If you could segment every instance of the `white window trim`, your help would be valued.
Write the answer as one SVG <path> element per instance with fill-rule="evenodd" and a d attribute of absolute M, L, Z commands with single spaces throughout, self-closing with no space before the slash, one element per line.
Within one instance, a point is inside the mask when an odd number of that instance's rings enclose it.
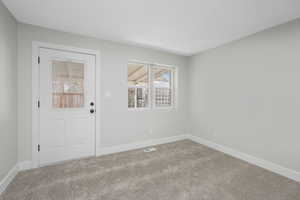
<path fill-rule="evenodd" d="M 143 86 L 129 86 L 128 83 L 128 64 L 132 63 L 135 64 L 141 64 L 145 65 L 148 69 L 148 94 L 149 96 L 148 101 L 148 106 L 146 107 L 139 107 L 141 108 L 136 107 L 136 101 L 135 103 L 135 107 L 133 108 L 128 108 L 128 96 L 127 99 L 127 109 L 130 111 L 139 111 L 160 110 L 164 110 L 168 111 L 169 110 L 173 110 L 177 109 L 178 99 L 178 68 L 177 66 L 169 65 L 154 63 L 140 61 L 134 60 L 129 60 L 126 66 L 126 71 L 127 97 L 128 95 L 128 88 L 146 88 Z M 155 67 L 159 68 L 172 69 L 171 83 L 172 89 L 171 106 L 165 106 L 167 107 L 159 106 L 155 106 L 155 96 L 154 89 L 152 81 L 153 81 L 153 77 L 152 68 L 154 68 Z"/>

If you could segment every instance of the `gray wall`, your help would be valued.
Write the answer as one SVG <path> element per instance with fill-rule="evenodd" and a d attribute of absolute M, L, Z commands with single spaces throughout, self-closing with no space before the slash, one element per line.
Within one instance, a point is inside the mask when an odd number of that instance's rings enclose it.
<path fill-rule="evenodd" d="M 196 135 L 212 141 L 289 168 L 300 171 L 300 144 L 300 70 L 300 19 L 265 31 L 243 39 L 192 57 L 190 61 L 189 75 L 190 79 L 190 108 L 191 132 Z"/>
<path fill-rule="evenodd" d="M 100 50 L 101 54 L 101 93 L 102 95 L 100 113 L 101 111 L 101 147 L 107 147 L 124 144 L 184 134 L 186 133 L 187 108 L 185 107 L 187 92 L 187 58 L 159 51 L 129 46 L 101 40 L 61 32 L 23 24 L 19 24 L 18 40 L 18 52 L 19 56 L 18 73 L 19 86 L 18 90 L 19 122 L 19 153 L 20 161 L 31 160 L 31 76 L 31 67 L 32 41 L 38 41 L 78 47 L 83 48 Z M 126 70 L 127 62 L 132 59 L 179 66 L 179 90 L 178 109 L 169 111 L 158 110 L 142 111 L 128 111 L 127 106 L 127 77 Z M 103 97 L 108 90 L 112 96 L 110 99 Z M 149 133 L 149 129 L 153 129 L 153 133 Z"/>
<path fill-rule="evenodd" d="M 10 169 L 17 163 L 17 58 L 17 22 L 0 0 L 0 89 L 1 93 L 0 104 L 0 180 L 2 180 Z"/>
<path fill-rule="evenodd" d="M 300 19 L 277 27 L 189 58 L 154 50 L 145 49 L 47 29 L 24 24 L 18 24 L 18 62 L 18 67 L 19 147 L 19 161 L 31 160 L 31 63 L 32 41 L 39 41 L 91 49 L 101 50 L 101 92 L 102 96 L 100 109 L 101 115 L 101 147 L 107 147 L 165 137 L 190 133 L 254 156 L 270 161 L 295 170 L 300 171 L 299 151 L 300 129 L 298 119 L 300 115 L 300 96 L 299 92 L 300 78 L 300 55 Z M 126 64 L 132 59 L 179 66 L 179 90 L 178 109 L 170 111 L 155 110 L 147 111 L 127 111 L 127 102 Z M 110 99 L 103 97 L 108 90 L 113 95 Z M 148 132 L 153 128 L 153 133 Z"/>

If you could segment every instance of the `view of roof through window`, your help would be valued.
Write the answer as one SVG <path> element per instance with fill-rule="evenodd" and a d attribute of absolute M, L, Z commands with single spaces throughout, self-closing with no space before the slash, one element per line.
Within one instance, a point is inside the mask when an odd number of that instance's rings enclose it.
<path fill-rule="evenodd" d="M 128 66 L 128 107 L 131 108 L 148 107 L 149 103 L 149 90 L 153 91 L 152 92 L 152 97 L 154 107 L 170 107 L 172 104 L 172 94 L 173 96 L 172 81 L 173 69 L 170 67 L 163 67 L 156 65 L 149 65 L 137 63 L 129 63 Z"/>

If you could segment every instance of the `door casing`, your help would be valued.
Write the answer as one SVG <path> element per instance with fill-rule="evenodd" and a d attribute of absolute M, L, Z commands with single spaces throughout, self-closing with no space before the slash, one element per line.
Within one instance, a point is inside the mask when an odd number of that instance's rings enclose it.
<path fill-rule="evenodd" d="M 100 155 L 100 149 L 101 123 L 100 119 L 101 105 L 101 96 L 100 73 L 100 51 L 96 50 L 85 49 L 67 46 L 48 43 L 33 41 L 32 44 L 32 159 L 31 168 L 39 168 L 39 156 L 38 152 L 39 138 L 40 133 L 39 132 L 39 109 L 38 105 L 39 99 L 39 51 L 40 48 L 45 48 L 64 51 L 79 53 L 93 55 L 96 57 L 96 66 L 95 64 L 96 72 L 96 88 L 95 86 L 96 94 L 96 112 L 95 116 L 96 120 L 96 125 L 95 132 L 96 130 L 95 139 L 96 143 L 95 148 L 96 156 Z"/>

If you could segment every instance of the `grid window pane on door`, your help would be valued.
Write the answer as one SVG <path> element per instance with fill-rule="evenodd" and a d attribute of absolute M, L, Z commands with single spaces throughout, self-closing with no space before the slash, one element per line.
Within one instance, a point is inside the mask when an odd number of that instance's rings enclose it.
<path fill-rule="evenodd" d="M 172 105 L 174 92 L 173 91 L 173 70 L 172 68 L 160 67 L 154 67 L 153 70 L 153 79 L 154 101 L 155 107 L 171 107 Z"/>
<path fill-rule="evenodd" d="M 128 72 L 127 76 L 128 84 L 128 108 L 144 108 L 148 107 L 149 103 L 149 69 L 147 65 L 136 63 L 129 63 L 128 66 Z"/>
<path fill-rule="evenodd" d="M 53 60 L 52 63 L 52 104 L 53 108 L 79 108 L 84 107 L 84 63 L 79 63 L 67 61 L 63 61 Z"/>

